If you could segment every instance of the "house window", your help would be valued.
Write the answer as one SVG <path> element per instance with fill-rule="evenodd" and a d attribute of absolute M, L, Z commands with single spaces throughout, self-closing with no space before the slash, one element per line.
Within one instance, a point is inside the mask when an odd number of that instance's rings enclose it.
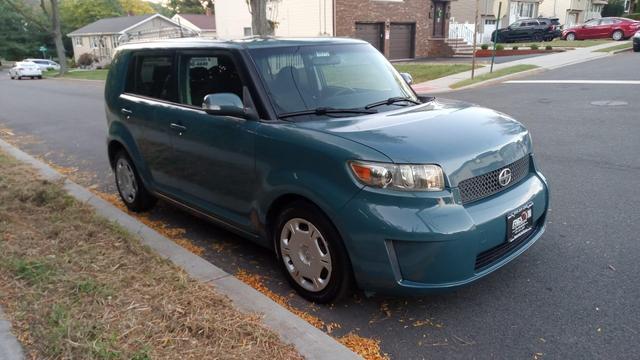
<path fill-rule="evenodd" d="M 531 18 L 535 17 L 535 8 L 536 4 L 532 3 L 518 2 L 517 5 L 517 15 L 522 18 Z"/>
<path fill-rule="evenodd" d="M 250 27 L 244 27 L 244 36 L 251 36 L 252 34 L 252 28 Z"/>
<path fill-rule="evenodd" d="M 74 40 L 76 46 L 83 46 L 83 37 L 77 36 L 79 37 L 75 37 Z"/>
<path fill-rule="evenodd" d="M 111 38 L 111 42 L 112 48 L 116 48 L 118 45 L 118 35 L 113 35 Z"/>
<path fill-rule="evenodd" d="M 98 38 L 96 37 L 91 37 L 90 40 L 90 47 L 93 48 L 98 48 Z"/>

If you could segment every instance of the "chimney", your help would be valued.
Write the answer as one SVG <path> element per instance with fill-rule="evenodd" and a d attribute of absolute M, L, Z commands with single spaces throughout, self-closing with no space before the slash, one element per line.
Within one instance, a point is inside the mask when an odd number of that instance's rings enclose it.
<path fill-rule="evenodd" d="M 206 10 L 206 16 L 212 16 L 212 11 L 211 7 L 207 7 Z"/>

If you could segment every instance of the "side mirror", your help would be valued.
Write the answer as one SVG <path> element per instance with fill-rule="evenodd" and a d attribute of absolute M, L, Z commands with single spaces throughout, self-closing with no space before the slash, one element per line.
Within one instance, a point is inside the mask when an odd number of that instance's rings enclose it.
<path fill-rule="evenodd" d="M 400 74 L 406 83 L 410 85 L 413 83 L 413 79 L 411 75 L 408 73 L 404 72 L 400 73 Z"/>
<path fill-rule="evenodd" d="M 246 119 L 250 119 L 254 118 L 253 112 L 245 108 L 243 103 L 239 96 L 233 93 L 217 93 L 213 94 L 209 94 L 204 97 L 202 107 L 205 112 L 212 115 L 219 115 L 236 117 Z"/>

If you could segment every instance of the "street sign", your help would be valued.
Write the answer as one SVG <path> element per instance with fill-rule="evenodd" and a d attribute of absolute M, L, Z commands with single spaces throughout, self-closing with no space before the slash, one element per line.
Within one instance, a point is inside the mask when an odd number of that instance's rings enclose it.
<path fill-rule="evenodd" d="M 47 50 L 48 49 L 44 46 L 41 46 L 38 51 L 41 52 L 46 52 Z"/>

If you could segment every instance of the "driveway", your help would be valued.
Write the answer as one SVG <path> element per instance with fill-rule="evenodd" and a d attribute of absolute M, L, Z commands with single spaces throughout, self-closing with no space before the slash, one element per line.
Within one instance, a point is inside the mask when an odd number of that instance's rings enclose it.
<path fill-rule="evenodd" d="M 548 230 L 542 239 L 517 260 L 477 283 L 451 293 L 416 298 L 366 297 L 358 293 L 347 301 L 331 307 L 309 305 L 290 291 L 269 252 L 214 226 L 163 204 L 150 217 L 186 231 L 186 237 L 205 249 L 204 258 L 233 273 L 240 269 L 264 275 L 268 289 L 291 298 L 291 303 L 329 323 L 339 323 L 333 335 L 341 335 L 353 331 L 363 336 L 381 339 L 382 350 L 395 359 L 443 358 L 452 359 L 597 358 L 635 358 L 640 350 L 640 287 L 638 257 L 640 253 L 640 208 L 639 204 L 640 155 L 640 85 L 530 83 L 526 84 L 504 84 L 445 94 L 450 98 L 474 102 L 514 115 L 531 130 L 538 163 L 551 183 L 552 199 Z M 84 181 L 108 192 L 114 188 L 107 162 L 104 140 L 107 125 L 104 119 L 101 84 L 63 80 L 9 81 L 6 72 L 0 74 L 0 128 L 10 128 L 17 138 L 23 138 L 23 149 L 35 155 L 45 156 L 61 166 L 76 167 L 90 175 Z M 546 72 L 525 79 L 529 80 L 592 79 L 617 79 L 640 80 L 639 55 L 630 53 L 619 55 Z"/>

